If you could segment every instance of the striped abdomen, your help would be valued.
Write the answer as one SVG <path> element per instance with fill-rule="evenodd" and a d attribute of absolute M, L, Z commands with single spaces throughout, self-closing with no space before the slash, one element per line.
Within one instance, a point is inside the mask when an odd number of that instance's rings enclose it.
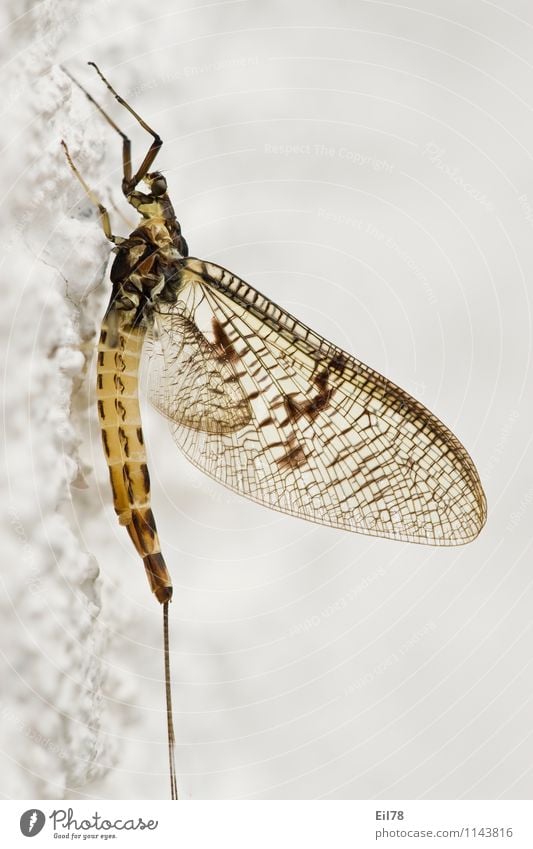
<path fill-rule="evenodd" d="M 172 597 L 172 583 L 162 555 L 154 518 L 150 505 L 150 482 L 143 436 L 138 397 L 138 373 L 145 332 L 142 328 L 125 327 L 121 311 L 111 308 L 103 321 L 98 349 L 97 382 L 98 412 L 105 455 L 109 468 L 114 505 L 120 524 L 125 525 L 136 548 L 143 560 L 152 590 L 162 604 Z"/>

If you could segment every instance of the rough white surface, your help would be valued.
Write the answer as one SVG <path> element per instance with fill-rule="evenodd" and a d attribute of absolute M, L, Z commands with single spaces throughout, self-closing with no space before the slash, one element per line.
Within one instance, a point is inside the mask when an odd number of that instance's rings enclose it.
<path fill-rule="evenodd" d="M 182 461 L 163 423 L 145 411 L 155 513 L 177 591 L 171 618 L 180 791 L 193 798 L 531 798 L 531 506 L 531 307 L 533 192 L 530 41 L 531 9 L 516 0 L 499 9 L 492 3 L 396 3 L 217 2 L 204 4 L 50 0 L 41 4 L 3 3 L 2 134 L 2 352 L 4 408 L 1 635 L 0 790 L 6 797 L 166 797 L 167 787 L 159 612 L 127 535 L 115 522 L 95 418 L 93 383 L 94 332 L 109 288 L 102 275 L 109 249 L 95 216 L 64 162 L 58 139 L 65 137 L 85 176 L 109 205 L 117 232 L 128 228 L 109 200 L 119 202 L 120 144 L 60 71 L 60 62 L 101 93 L 84 62 L 95 59 L 166 141 L 160 160 L 191 252 L 229 267 L 311 325 L 412 392 L 449 424 L 473 455 L 488 493 L 489 522 L 478 542 L 463 549 L 438 551 L 330 531 L 271 513 L 229 494 Z M 136 158 L 146 150 L 146 136 L 112 103 L 113 114 L 131 134 Z"/>
<path fill-rule="evenodd" d="M 2 125 L 4 197 L 2 345 L 4 373 L 4 460 L 1 489 L 7 496 L 2 513 L 2 668 L 3 678 L 0 732 L 5 795 L 29 797 L 70 797 L 93 779 L 105 773 L 115 757 L 115 747 L 102 732 L 102 695 L 117 689 L 116 674 L 109 674 L 104 658 L 108 638 L 100 620 L 101 590 L 97 564 L 69 507 L 71 489 L 83 481 L 77 449 L 86 429 L 87 410 L 77 400 L 86 375 L 94 333 L 94 310 L 87 310 L 86 289 L 99 284 L 108 251 L 104 241 L 90 222 L 88 205 L 72 206 L 79 193 L 65 164 L 58 140 L 68 133 L 73 152 L 82 158 L 85 171 L 93 177 L 104 152 L 99 128 L 95 135 L 82 103 L 72 101 L 71 85 L 57 65 L 62 20 L 75 3 L 44 3 L 28 15 L 11 44 L 14 61 L 6 70 L 11 107 Z"/>

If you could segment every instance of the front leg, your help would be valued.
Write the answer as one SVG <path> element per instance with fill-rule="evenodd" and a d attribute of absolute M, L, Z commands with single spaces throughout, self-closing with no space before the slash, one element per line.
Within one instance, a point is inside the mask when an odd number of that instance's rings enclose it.
<path fill-rule="evenodd" d="M 67 160 L 72 170 L 84 189 L 90 200 L 99 211 L 101 216 L 101 221 L 105 236 L 110 241 L 119 246 L 124 240 L 123 238 L 113 235 L 108 211 L 98 199 L 96 195 L 89 186 L 79 172 L 73 161 L 65 141 L 61 139 L 61 145 L 63 146 Z"/>

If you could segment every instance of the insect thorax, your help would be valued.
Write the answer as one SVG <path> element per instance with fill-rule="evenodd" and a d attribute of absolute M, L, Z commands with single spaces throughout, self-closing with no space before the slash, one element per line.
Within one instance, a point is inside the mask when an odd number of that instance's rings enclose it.
<path fill-rule="evenodd" d="M 178 223 L 156 215 L 149 218 L 145 218 L 135 230 L 115 248 L 116 256 L 111 269 L 111 279 L 113 286 L 111 304 L 126 315 L 129 324 L 138 325 L 149 316 L 151 309 L 159 298 L 171 303 L 175 301 L 180 282 L 180 262 L 187 253 L 186 243 L 181 236 Z"/>

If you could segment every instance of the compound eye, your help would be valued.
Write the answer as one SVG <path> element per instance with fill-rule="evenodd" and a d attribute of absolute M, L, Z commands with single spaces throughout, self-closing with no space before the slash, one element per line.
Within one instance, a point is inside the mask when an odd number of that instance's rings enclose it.
<path fill-rule="evenodd" d="M 164 176 L 158 176 L 152 181 L 151 186 L 151 191 L 153 195 L 157 197 L 162 195 L 166 193 L 167 189 L 167 182 Z"/>

